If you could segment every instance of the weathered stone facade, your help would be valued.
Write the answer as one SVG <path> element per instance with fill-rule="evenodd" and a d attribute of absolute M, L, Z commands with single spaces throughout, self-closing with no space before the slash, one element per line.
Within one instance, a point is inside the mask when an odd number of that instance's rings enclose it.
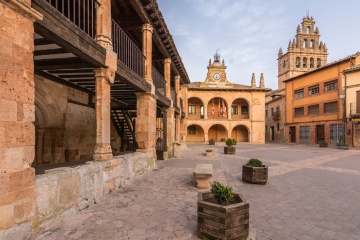
<path fill-rule="evenodd" d="M 252 78 L 250 86 L 229 83 L 226 77 L 226 67 L 224 61 L 220 62 L 220 57 L 217 53 L 213 63 L 209 62 L 207 77 L 203 83 L 195 82 L 182 87 L 182 96 L 186 96 L 187 102 L 185 107 L 187 110 L 186 116 L 187 120 L 187 131 L 186 142 L 206 142 L 211 139 L 217 141 L 223 141 L 228 138 L 234 139 L 238 142 L 261 143 L 265 142 L 264 135 L 265 119 L 264 115 L 265 111 L 265 93 L 270 90 L 265 88 L 263 75 L 261 75 L 259 86 L 257 88 L 254 74 Z"/>

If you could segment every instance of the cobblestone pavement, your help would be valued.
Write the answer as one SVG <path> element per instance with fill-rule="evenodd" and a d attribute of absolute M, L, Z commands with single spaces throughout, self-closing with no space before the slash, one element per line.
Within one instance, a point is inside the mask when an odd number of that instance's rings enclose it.
<path fill-rule="evenodd" d="M 315 146 L 275 144 L 253 145 L 248 144 L 236 145 L 236 155 L 223 155 L 223 142 L 213 146 L 198 144 L 189 144 L 187 150 L 183 152 L 181 158 L 158 162 L 157 168 L 137 179 L 130 185 L 116 191 L 99 202 L 66 221 L 58 228 L 36 238 L 41 240 L 54 239 L 151 239 L 196 239 L 196 228 L 197 224 L 196 211 L 197 189 L 192 173 L 197 163 L 212 163 L 214 170 L 214 180 L 233 186 L 234 190 L 241 193 L 250 205 L 250 219 L 253 235 L 258 240 L 290 240 L 295 239 L 308 240 L 312 239 L 337 240 L 360 239 L 360 150 L 340 150 L 329 148 L 320 148 Z M 241 182 L 241 165 L 251 158 L 258 158 L 269 166 L 269 179 L 267 185 L 254 185 Z M 214 149 L 214 156 L 210 157 L 203 156 L 208 147 Z"/>

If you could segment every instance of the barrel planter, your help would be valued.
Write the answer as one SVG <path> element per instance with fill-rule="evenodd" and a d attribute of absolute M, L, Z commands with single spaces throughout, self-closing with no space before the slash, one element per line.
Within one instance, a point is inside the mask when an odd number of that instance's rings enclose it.
<path fill-rule="evenodd" d="M 249 233 L 249 205 L 241 195 L 237 193 L 233 193 L 234 197 L 234 201 L 228 205 L 222 205 L 215 203 L 212 192 L 200 192 L 198 196 L 198 200 L 197 204 L 198 208 L 198 238 L 203 239 L 233 239 L 246 240 Z"/>
<path fill-rule="evenodd" d="M 229 154 L 234 155 L 236 151 L 235 148 L 236 147 L 224 147 L 224 152 L 225 154 Z"/>
<path fill-rule="evenodd" d="M 209 140 L 209 145 L 215 145 L 215 140 Z"/>
<path fill-rule="evenodd" d="M 242 168 L 242 180 L 251 183 L 262 184 L 266 184 L 266 183 L 268 179 L 268 167 L 264 165 L 261 167 L 252 167 L 247 165 L 243 165 Z"/>

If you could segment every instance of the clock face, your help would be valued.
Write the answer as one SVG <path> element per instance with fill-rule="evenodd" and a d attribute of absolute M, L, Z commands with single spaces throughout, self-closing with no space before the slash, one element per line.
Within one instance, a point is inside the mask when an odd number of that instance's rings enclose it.
<path fill-rule="evenodd" d="M 219 80 L 220 78 L 220 74 L 219 73 L 215 73 L 213 76 L 214 80 Z"/>

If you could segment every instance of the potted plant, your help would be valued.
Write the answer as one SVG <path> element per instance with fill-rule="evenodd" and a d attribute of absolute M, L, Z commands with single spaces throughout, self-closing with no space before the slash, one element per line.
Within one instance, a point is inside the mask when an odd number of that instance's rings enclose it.
<path fill-rule="evenodd" d="M 224 147 L 224 153 L 227 154 L 235 154 L 235 147 L 233 147 L 233 140 L 229 138 L 228 138 L 225 143 L 226 143 L 227 147 Z"/>
<path fill-rule="evenodd" d="M 256 159 L 250 159 L 246 164 L 242 166 L 242 180 L 250 183 L 265 184 L 267 184 L 266 183 L 268 179 L 268 167 L 264 165 L 263 164 L 260 160 Z"/>
<path fill-rule="evenodd" d="M 241 195 L 237 193 L 233 193 L 231 186 L 224 186 L 220 183 L 215 181 L 211 186 L 211 191 L 203 192 L 199 192 L 197 206 L 198 204 L 198 238 L 203 239 L 237 239 L 246 240 L 249 233 L 249 205 Z"/>
<path fill-rule="evenodd" d="M 338 142 L 336 146 L 337 149 L 349 150 L 349 146 L 343 142 Z"/>
<path fill-rule="evenodd" d="M 328 143 L 324 140 L 320 140 L 319 142 L 318 140 L 319 147 L 328 147 Z"/>
<path fill-rule="evenodd" d="M 209 141 L 209 145 L 215 145 L 215 140 L 214 139 L 210 139 Z"/>
<path fill-rule="evenodd" d="M 234 139 L 232 139 L 233 143 L 233 145 L 236 145 L 237 143 L 238 142 Z"/>

